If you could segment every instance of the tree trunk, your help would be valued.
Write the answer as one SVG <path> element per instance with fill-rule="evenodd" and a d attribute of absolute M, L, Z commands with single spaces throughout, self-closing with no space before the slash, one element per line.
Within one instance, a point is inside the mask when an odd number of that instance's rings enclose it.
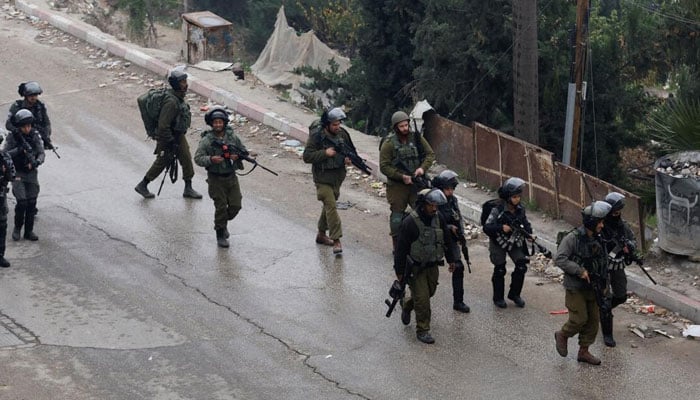
<path fill-rule="evenodd" d="M 533 144 L 539 144 L 538 92 L 538 60 L 537 37 L 537 0 L 513 0 L 514 45 L 513 50 L 514 112 L 514 136 Z"/>

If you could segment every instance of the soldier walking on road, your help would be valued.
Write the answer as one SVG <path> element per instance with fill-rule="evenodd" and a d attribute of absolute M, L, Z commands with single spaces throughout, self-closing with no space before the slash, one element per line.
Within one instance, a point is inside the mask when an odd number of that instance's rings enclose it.
<path fill-rule="evenodd" d="M 435 160 L 435 155 L 427 140 L 417 132 L 411 132 L 409 124 L 410 118 L 404 111 L 397 111 L 391 117 L 392 133 L 388 135 L 381 145 L 380 150 L 380 170 L 387 178 L 386 198 L 390 206 L 390 233 L 394 250 L 396 246 L 398 228 L 405 215 L 408 206 L 414 207 L 418 191 L 427 186 L 420 182 L 424 182 L 425 174 Z"/>
<path fill-rule="evenodd" d="M 174 70 L 169 73 L 168 81 L 171 87 L 168 91 L 168 95 L 164 98 L 158 121 L 156 136 L 157 144 L 155 149 L 156 159 L 140 183 L 135 187 L 135 191 L 145 198 L 152 198 L 156 196 L 148 190 L 147 185 L 158 177 L 161 173 L 171 163 L 174 155 L 182 167 L 183 179 L 185 183 L 185 188 L 183 192 L 183 198 L 201 199 L 202 195 L 192 188 L 192 180 L 194 172 L 191 154 L 185 134 L 191 123 L 191 114 L 189 106 L 185 100 L 185 95 L 188 89 L 187 74 L 179 70 Z"/>
<path fill-rule="evenodd" d="M 4 150 L 0 150 L 0 233 L 0 268 L 7 268 L 11 266 L 10 262 L 5 259 L 7 225 L 8 207 L 7 200 L 8 184 L 14 180 L 16 175 L 14 164 L 11 157 L 8 152 Z"/>
<path fill-rule="evenodd" d="M 518 307 L 525 307 L 525 301 L 520 297 L 527 269 L 528 259 L 524 233 L 531 235 L 532 231 L 531 225 L 527 218 L 525 210 L 521 203 L 521 196 L 525 183 L 521 178 L 511 177 L 497 190 L 502 203 L 492 209 L 483 227 L 484 232 L 489 236 L 489 245 L 490 259 L 494 266 L 494 271 L 492 275 L 493 295 L 493 303 L 500 308 L 507 308 L 504 296 L 506 265 L 506 255 L 508 255 L 515 264 L 511 277 L 510 289 L 507 297 Z"/>
<path fill-rule="evenodd" d="M 318 231 L 315 243 L 333 246 L 333 254 L 342 254 L 342 246 L 340 240 L 342 236 L 342 226 L 340 217 L 336 208 L 336 202 L 340 195 L 340 188 L 346 176 L 346 165 L 351 165 L 351 160 L 338 152 L 333 142 L 342 143 L 349 146 L 354 152 L 355 148 L 349 134 L 340 124 L 347 117 L 342 109 L 336 107 L 323 113 L 320 120 L 312 123 L 303 156 L 304 162 L 312 164 L 312 174 L 316 189 L 317 199 L 323 203 L 321 214 L 317 224 Z"/>
<path fill-rule="evenodd" d="M 600 236 L 604 223 L 604 219 L 612 207 L 607 202 L 597 201 L 582 210 L 582 217 L 583 225 L 572 231 L 564 237 L 557 250 L 555 265 L 564 271 L 565 303 L 568 310 L 569 319 L 555 335 L 556 350 L 563 358 L 568 355 L 567 339 L 579 334 L 579 348 L 577 360 L 594 365 L 601 365 L 601 360 L 589 353 L 589 346 L 594 343 L 598 331 L 599 317 L 599 309 L 607 283 L 607 255 Z"/>
<path fill-rule="evenodd" d="M 455 261 L 449 264 L 448 270 L 452 273 L 453 303 L 453 309 L 460 312 L 469 313 L 471 309 L 464 302 L 464 277 L 465 265 L 461 262 L 460 247 L 466 252 L 466 239 L 463 222 L 457 199 L 454 195 L 454 191 L 458 184 L 458 176 L 454 171 L 448 170 L 444 170 L 437 176 L 433 178 L 432 183 L 433 187 L 441 190 L 445 196 L 447 200 L 446 204 L 440 205 L 438 210 L 454 240 L 453 246 L 449 247 Z M 465 262 L 469 263 L 468 253 L 465 253 Z"/>
<path fill-rule="evenodd" d="M 609 347 L 615 347 L 616 343 L 613 336 L 613 320 L 612 309 L 623 303 L 627 300 L 627 278 L 625 272 L 625 267 L 629 258 L 636 250 L 636 242 L 635 237 L 627 222 L 622 219 L 621 214 L 625 204 L 623 194 L 616 192 L 611 192 L 605 197 L 605 201 L 611 205 L 611 211 L 605 218 L 603 230 L 601 234 L 608 259 L 609 277 L 611 290 L 606 297 L 606 307 L 601 312 L 601 327 L 605 345 Z"/>
<path fill-rule="evenodd" d="M 5 124 L 7 131 L 11 131 L 15 128 L 11 120 L 20 109 L 26 109 L 32 112 L 34 118 L 33 127 L 38 131 L 43 142 L 44 149 L 50 150 L 54 149 L 51 139 L 52 130 L 46 107 L 44 103 L 37 98 L 44 92 L 36 81 L 30 81 L 29 82 L 21 83 L 18 88 L 18 93 L 24 98 L 15 101 L 11 106 Z"/>
<path fill-rule="evenodd" d="M 236 170 L 243 170 L 243 165 L 238 155 L 233 151 L 233 147 L 245 152 L 246 150 L 241 140 L 234 132 L 232 127 L 228 125 L 229 119 L 228 113 L 220 108 L 214 108 L 205 115 L 205 123 L 213 128 L 203 133 L 194 157 L 196 164 L 205 168 L 207 172 L 208 193 L 214 204 L 215 209 L 214 220 L 214 228 L 216 232 L 217 246 L 225 248 L 229 247 L 228 238 L 229 234 L 227 227 L 228 221 L 233 220 L 242 208 L 242 196 Z"/>
<path fill-rule="evenodd" d="M 22 227 L 24 227 L 24 238 L 35 242 L 39 239 L 34 232 L 37 198 L 40 191 L 37 168 L 44 162 L 45 156 L 43 145 L 39 132 L 33 128 L 34 116 L 32 112 L 26 109 L 21 109 L 13 117 L 14 128 L 7 138 L 5 145 L 5 149 L 12 159 L 16 170 L 16 176 L 12 183 L 12 190 L 17 202 L 15 207 L 14 226 L 12 237 L 15 241 L 20 240 Z"/>
<path fill-rule="evenodd" d="M 438 212 L 439 207 L 446 204 L 447 200 L 443 192 L 438 189 L 423 189 L 418 195 L 416 202 L 416 207 L 402 222 L 399 228 L 397 246 L 394 255 L 394 269 L 398 280 L 402 281 L 405 274 L 411 293 L 411 297 L 403 300 L 401 319 L 403 324 L 407 326 L 410 322 L 411 311 L 415 310 L 416 318 L 416 334 L 419 341 L 428 344 L 436 342 L 430 333 L 430 324 L 431 316 L 430 299 L 436 292 L 439 274 L 438 266 L 444 264 L 444 258 L 450 264 L 456 262 L 450 250 L 453 245 L 452 236 L 444 220 Z"/>

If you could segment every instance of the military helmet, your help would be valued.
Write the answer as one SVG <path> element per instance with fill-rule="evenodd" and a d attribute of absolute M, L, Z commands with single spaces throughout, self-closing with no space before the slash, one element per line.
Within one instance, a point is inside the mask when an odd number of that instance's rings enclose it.
<path fill-rule="evenodd" d="M 391 118 L 391 125 L 393 129 L 399 122 L 410 120 L 410 117 L 405 112 L 401 111 L 394 112 Z"/>
<path fill-rule="evenodd" d="M 623 209 L 625 205 L 625 196 L 618 192 L 611 192 L 606 195 L 604 200 L 611 205 L 611 212 L 619 211 Z"/>
<path fill-rule="evenodd" d="M 19 95 L 24 97 L 34 95 L 39 95 L 43 93 L 43 91 L 39 85 L 37 81 L 28 81 L 30 82 L 21 83 L 18 88 Z"/>
<path fill-rule="evenodd" d="M 584 208 L 581 213 L 583 225 L 588 229 L 594 231 L 599 222 L 605 218 L 611 211 L 612 207 L 608 202 L 604 201 L 595 201 L 590 205 Z"/>
<path fill-rule="evenodd" d="M 525 185 L 525 181 L 520 178 L 516 177 L 511 177 L 505 181 L 503 185 L 498 189 L 498 194 L 500 198 L 504 200 L 508 200 L 515 195 L 522 194 L 523 189 Z"/>
<path fill-rule="evenodd" d="M 341 121 L 347 118 L 347 117 L 341 107 L 335 107 L 331 109 L 324 112 L 321 117 L 321 122 L 323 126 L 327 126 L 331 123 L 337 121 Z"/>
<path fill-rule="evenodd" d="M 426 188 L 418 192 L 417 203 L 422 205 L 423 204 L 431 204 L 439 206 L 443 205 L 447 203 L 447 199 L 443 192 L 439 189 L 430 189 Z"/>
<path fill-rule="evenodd" d="M 179 69 L 173 69 L 168 75 L 168 81 L 170 85 L 174 90 L 179 91 L 180 87 L 179 82 L 183 80 L 186 80 L 188 77 L 187 73 Z"/>
<path fill-rule="evenodd" d="M 28 124 L 33 124 L 35 118 L 33 114 L 30 110 L 24 109 L 20 109 L 14 114 L 13 119 L 13 125 L 18 128 Z"/>
<path fill-rule="evenodd" d="M 454 189 L 458 184 L 458 174 L 453 171 L 448 169 L 443 171 L 432 179 L 432 186 L 436 188 L 443 189 L 449 188 Z"/>
<path fill-rule="evenodd" d="M 215 107 L 210 110 L 206 113 L 204 118 L 207 125 L 212 126 L 214 119 L 223 119 L 225 126 L 229 121 L 229 116 L 225 109 L 219 107 Z"/>

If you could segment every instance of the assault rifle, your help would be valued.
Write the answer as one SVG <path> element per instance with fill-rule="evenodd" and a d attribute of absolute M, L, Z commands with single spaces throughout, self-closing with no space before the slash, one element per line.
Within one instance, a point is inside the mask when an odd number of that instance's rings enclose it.
<path fill-rule="evenodd" d="M 251 157 L 249 152 L 235 145 L 227 143 L 219 139 L 215 139 L 212 143 L 216 146 L 221 147 L 223 152 L 223 156 L 229 163 L 233 163 L 232 155 L 236 155 L 240 159 L 244 160 L 253 164 L 251 170 L 244 174 L 240 174 L 243 176 L 250 173 L 258 166 L 270 173 L 276 176 L 279 174 L 258 163 L 255 159 Z"/>
<path fill-rule="evenodd" d="M 622 252 L 625 265 L 629 265 L 635 262 L 654 285 L 658 284 L 651 276 L 643 267 L 644 259 L 638 256 L 636 252 L 636 247 L 632 241 L 626 238 L 622 240 L 622 246 L 619 242 L 611 253 L 615 254 L 619 254 L 620 250 Z"/>
<path fill-rule="evenodd" d="M 385 317 L 390 317 L 398 302 L 404 297 L 406 285 L 406 274 L 404 273 L 401 280 L 394 280 L 394 281 L 389 291 L 389 295 L 393 300 L 385 299 L 385 304 L 389 307 Z"/>
<path fill-rule="evenodd" d="M 178 146 L 177 141 L 174 141 L 171 148 L 172 156 L 167 165 L 164 172 L 163 178 L 160 184 L 157 194 L 159 196 L 166 178 L 169 174 L 171 181 L 171 183 L 175 183 L 177 181 L 178 171 L 178 159 L 177 161 Z"/>
<path fill-rule="evenodd" d="M 348 157 L 353 165 L 354 166 L 367 175 L 371 175 L 371 168 L 366 164 L 364 159 L 363 159 L 357 154 L 356 150 L 351 147 L 344 142 L 336 140 L 326 135 L 322 135 L 322 142 L 327 141 L 330 146 L 335 149 L 335 151 L 339 153 L 345 157 Z"/>
<path fill-rule="evenodd" d="M 36 169 L 37 165 L 37 161 L 33 151 L 34 151 L 31 145 L 27 141 L 24 136 L 24 134 L 19 131 L 15 131 L 13 134 L 15 135 L 15 139 L 18 143 L 19 147 L 21 147 L 23 153 L 28 163 L 32 165 L 32 168 Z"/>
<path fill-rule="evenodd" d="M 432 181 L 425 175 L 414 175 L 414 171 L 410 171 L 403 161 L 397 160 L 395 164 L 399 168 L 409 175 L 414 183 L 415 189 L 416 192 L 426 188 L 431 190 L 432 186 Z"/>
<path fill-rule="evenodd" d="M 471 268 L 471 264 L 469 256 L 469 253 L 466 242 L 466 238 L 463 231 L 459 230 L 458 229 L 457 239 L 460 244 L 461 250 L 466 263 L 467 268 L 469 273 L 472 273 Z"/>
<path fill-rule="evenodd" d="M 537 239 L 525 230 L 524 224 L 515 218 L 509 218 L 504 211 L 499 217 L 503 222 L 505 224 L 510 226 L 513 232 L 509 240 L 510 246 L 512 249 L 512 244 L 510 241 L 514 239 L 515 233 L 519 233 L 520 234 L 527 239 L 531 241 L 533 245 L 532 250 L 533 255 L 535 245 L 540 253 L 541 252 L 547 259 L 552 259 L 552 252 L 544 246 L 537 242 Z"/>

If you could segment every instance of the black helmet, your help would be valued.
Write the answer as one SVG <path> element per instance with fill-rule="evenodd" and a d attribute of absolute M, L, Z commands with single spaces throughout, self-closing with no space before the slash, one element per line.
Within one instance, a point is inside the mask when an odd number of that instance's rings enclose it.
<path fill-rule="evenodd" d="M 321 117 L 321 123 L 323 126 L 327 126 L 331 123 L 337 121 L 341 121 L 347 118 L 347 117 L 343 110 L 339 106 L 331 109 L 324 112 Z"/>
<path fill-rule="evenodd" d="M 515 195 L 522 194 L 523 189 L 525 185 L 525 181 L 520 178 L 516 177 L 511 177 L 505 181 L 503 185 L 498 189 L 498 194 L 501 199 L 508 201 L 511 197 Z"/>
<path fill-rule="evenodd" d="M 215 107 L 206 113 L 204 118 L 207 125 L 212 126 L 214 119 L 223 119 L 225 126 L 229 121 L 229 116 L 225 109 L 219 107 Z"/>
<path fill-rule="evenodd" d="M 605 218 L 610 212 L 612 207 L 608 202 L 604 201 L 595 201 L 590 205 L 584 208 L 581 213 L 583 225 L 588 229 L 594 231 L 599 222 Z"/>
<path fill-rule="evenodd" d="M 432 182 L 432 186 L 436 188 L 443 189 L 449 188 L 454 189 L 458 184 L 458 174 L 453 171 L 448 169 L 443 171 L 438 175 L 433 178 Z"/>
<path fill-rule="evenodd" d="M 418 205 L 427 204 L 431 204 L 439 206 L 443 205 L 447 203 L 447 199 L 444 194 L 440 189 L 424 189 L 418 192 L 418 196 L 416 201 Z"/>
<path fill-rule="evenodd" d="M 619 211 L 623 209 L 625 205 L 625 196 L 618 192 L 611 192 L 606 195 L 604 200 L 611 205 L 611 212 Z"/>
<path fill-rule="evenodd" d="M 33 81 L 28 81 L 30 82 L 21 83 L 18 88 L 19 95 L 24 97 L 34 95 L 39 95 L 43 93 L 43 91 L 37 82 Z"/>
<path fill-rule="evenodd" d="M 178 69 L 174 69 L 169 73 L 168 77 L 168 81 L 170 85 L 174 90 L 179 91 L 180 87 L 179 82 L 188 78 L 188 74 L 183 71 Z"/>
<path fill-rule="evenodd" d="M 33 124 L 35 118 L 31 111 L 24 109 L 20 109 L 14 114 L 13 119 L 13 125 L 18 128 L 28 124 Z"/>

